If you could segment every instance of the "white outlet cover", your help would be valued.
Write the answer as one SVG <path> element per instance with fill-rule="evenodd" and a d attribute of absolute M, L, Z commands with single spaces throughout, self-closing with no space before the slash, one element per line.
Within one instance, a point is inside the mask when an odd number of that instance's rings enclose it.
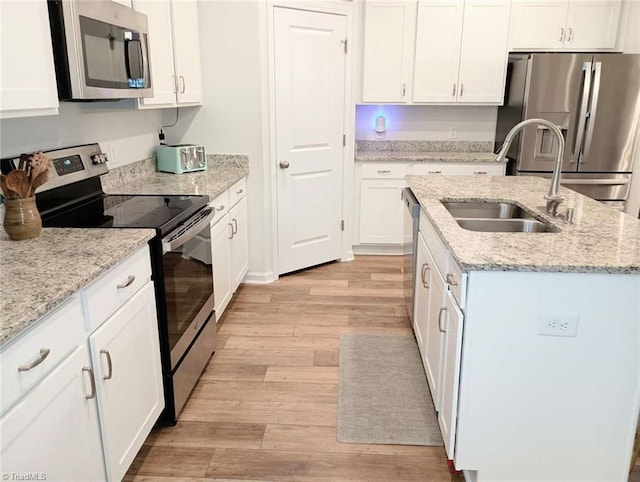
<path fill-rule="evenodd" d="M 579 319 L 579 315 L 549 315 L 545 314 L 540 316 L 538 320 L 537 333 L 539 335 L 548 336 L 571 337 L 576 337 Z"/>

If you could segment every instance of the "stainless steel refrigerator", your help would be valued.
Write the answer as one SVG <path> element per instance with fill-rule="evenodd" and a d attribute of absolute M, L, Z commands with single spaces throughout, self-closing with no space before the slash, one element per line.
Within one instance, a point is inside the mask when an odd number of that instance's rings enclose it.
<path fill-rule="evenodd" d="M 558 125 L 564 134 L 566 145 L 562 170 L 562 184 L 595 199 L 623 208 L 629 192 L 636 134 L 640 123 L 640 55 L 627 54 L 557 53 L 511 55 L 509 62 L 504 105 L 499 108 L 496 137 L 496 147 L 501 145 L 507 133 L 516 123 L 529 118 L 544 118 Z M 550 130 L 542 127 L 531 126 L 524 129 L 509 151 L 508 173 L 514 175 L 534 175 L 551 177 L 558 146 Z"/>

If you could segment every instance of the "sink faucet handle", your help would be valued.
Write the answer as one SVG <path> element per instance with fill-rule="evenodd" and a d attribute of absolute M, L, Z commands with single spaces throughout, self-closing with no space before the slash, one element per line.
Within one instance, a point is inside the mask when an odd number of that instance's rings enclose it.
<path fill-rule="evenodd" d="M 546 212 L 553 216 L 557 217 L 558 213 L 557 211 L 560 204 L 564 201 L 564 197 L 558 195 L 552 196 L 548 195 L 544 197 L 547 201 L 546 206 Z"/>

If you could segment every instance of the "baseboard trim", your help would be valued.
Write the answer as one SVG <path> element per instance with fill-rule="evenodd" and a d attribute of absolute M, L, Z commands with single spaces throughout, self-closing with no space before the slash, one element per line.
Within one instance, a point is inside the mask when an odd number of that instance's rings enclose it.
<path fill-rule="evenodd" d="M 339 259 L 340 262 L 346 262 L 353 261 L 354 259 L 354 251 L 352 250 L 350 250 L 345 253 L 345 256 Z"/>
<path fill-rule="evenodd" d="M 391 245 L 353 245 L 353 255 L 405 255 L 405 247 L 402 245 L 397 246 Z"/>
<path fill-rule="evenodd" d="M 269 271 L 267 272 L 248 272 L 245 277 L 242 283 L 249 284 L 267 284 L 275 282 L 278 278 L 273 271 Z"/>

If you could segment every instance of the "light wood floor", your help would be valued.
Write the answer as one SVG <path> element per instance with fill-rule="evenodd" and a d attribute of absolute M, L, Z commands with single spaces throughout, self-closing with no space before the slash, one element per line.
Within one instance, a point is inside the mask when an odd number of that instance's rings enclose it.
<path fill-rule="evenodd" d="M 287 276 L 270 285 L 246 285 L 241 287 L 219 322 L 217 351 L 193 392 L 176 426 L 153 431 L 138 454 L 125 479 L 131 481 L 240 480 L 281 481 L 344 481 L 367 480 L 440 482 L 465 480 L 449 475 L 444 449 L 439 447 L 345 444 L 336 441 L 339 336 L 344 333 L 412 334 L 403 304 L 401 258 L 358 256 L 354 262 L 329 264 Z M 640 467 L 632 475 L 640 474 Z"/>

